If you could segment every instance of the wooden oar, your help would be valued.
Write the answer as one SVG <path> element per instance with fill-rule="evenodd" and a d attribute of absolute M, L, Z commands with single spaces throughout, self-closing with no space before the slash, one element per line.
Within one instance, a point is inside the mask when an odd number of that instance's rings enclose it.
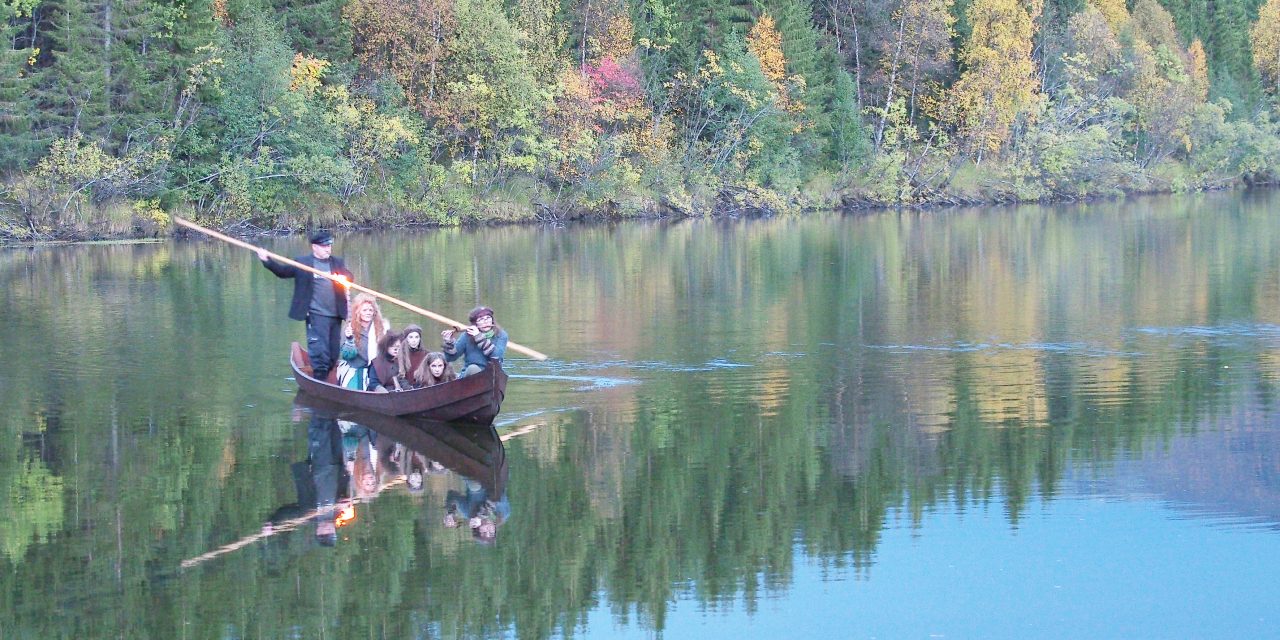
<path fill-rule="evenodd" d="M 265 250 L 251 244 L 209 229 L 190 221 L 175 216 L 171 219 L 177 224 L 231 244 L 257 252 L 266 253 L 271 259 L 330 279 L 340 283 L 344 286 L 369 294 L 446 325 L 455 328 L 468 325 L 425 309 L 391 296 L 349 281 L 346 278 L 318 270 L 296 261 Z M 521 353 L 537 360 L 546 360 L 548 356 L 533 349 L 508 341 L 508 349 Z"/>
<path fill-rule="evenodd" d="M 180 568 L 187 569 L 269 537 L 297 529 L 317 516 L 336 511 L 342 511 L 344 503 L 347 508 L 354 508 L 355 505 L 370 501 L 389 488 L 406 483 L 406 478 L 402 476 L 379 486 L 374 495 L 368 499 L 357 497 L 345 500 L 341 503 L 321 508 L 314 509 L 301 516 L 277 523 L 272 523 L 270 527 L 244 537 L 236 541 L 205 553 L 185 560 L 180 563 Z"/>

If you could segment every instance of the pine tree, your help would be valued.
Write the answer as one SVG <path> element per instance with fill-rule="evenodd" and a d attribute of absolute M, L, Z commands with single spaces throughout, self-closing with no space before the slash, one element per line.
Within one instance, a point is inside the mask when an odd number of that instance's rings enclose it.
<path fill-rule="evenodd" d="M 7 0 L 0 3 L 0 37 L 3 37 L 4 46 L 0 48 L 0 148 L 6 151 L 0 155 L 0 171 L 28 167 L 39 154 L 43 146 L 33 126 L 32 118 L 36 108 L 32 95 L 33 66 L 35 51 L 30 40 L 30 26 L 34 18 L 34 2 L 12 2 Z"/>
<path fill-rule="evenodd" d="M 271 0 L 275 12 L 284 30 L 291 47 L 296 51 L 308 56 L 325 60 L 331 64 L 329 73 L 337 81 L 348 79 L 355 73 L 352 43 L 353 34 L 351 24 L 343 18 L 343 10 L 350 0 Z"/>
<path fill-rule="evenodd" d="M 41 6 L 44 37 L 37 43 L 41 50 L 38 86 L 34 94 L 38 107 L 37 126 L 46 138 L 67 137 L 78 131 L 92 138 L 106 139 L 109 127 L 110 107 L 106 81 L 109 75 L 107 40 L 107 33 L 102 27 L 102 4 L 93 0 L 56 0 Z"/>
<path fill-rule="evenodd" d="M 755 5 L 749 0 L 691 0 L 683 5 L 677 3 L 677 17 L 673 37 L 674 41 L 672 49 L 678 68 L 689 70 L 695 69 L 704 50 L 724 52 L 727 39 L 744 37 L 756 20 Z"/>
<path fill-rule="evenodd" d="M 1212 23 L 1210 32 L 1205 40 L 1214 95 L 1227 98 L 1237 105 L 1251 105 L 1256 99 L 1257 76 L 1252 61 L 1252 55 L 1249 40 L 1250 15 L 1256 13 L 1257 0 L 1218 0 L 1212 4 Z"/>
<path fill-rule="evenodd" d="M 32 94 L 39 111 L 34 125 L 45 140 L 80 133 L 115 152 L 136 141 L 144 129 L 164 120 L 174 107 L 183 58 L 174 55 L 173 38 L 182 7 L 165 6 L 144 0 L 52 0 L 41 6 L 41 34 L 35 43 L 40 49 Z"/>

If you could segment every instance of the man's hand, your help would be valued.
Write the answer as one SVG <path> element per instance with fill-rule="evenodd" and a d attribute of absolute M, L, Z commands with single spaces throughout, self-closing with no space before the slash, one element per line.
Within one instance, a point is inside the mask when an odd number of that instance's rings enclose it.
<path fill-rule="evenodd" d="M 258 257 L 261 261 L 265 263 L 270 260 L 270 254 L 264 249 L 257 249 L 256 253 Z"/>

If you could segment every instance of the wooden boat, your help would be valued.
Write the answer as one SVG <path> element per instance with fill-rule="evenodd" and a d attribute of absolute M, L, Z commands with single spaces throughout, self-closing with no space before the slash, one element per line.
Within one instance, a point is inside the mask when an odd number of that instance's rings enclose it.
<path fill-rule="evenodd" d="M 290 363 L 300 388 L 315 397 L 381 415 L 421 418 L 440 421 L 460 421 L 490 426 L 500 410 L 508 377 L 499 364 L 495 363 L 478 374 L 434 386 L 398 392 L 380 393 L 361 391 L 338 386 L 332 371 L 327 382 L 311 377 L 312 369 L 307 352 L 295 341 L 291 349 Z"/>

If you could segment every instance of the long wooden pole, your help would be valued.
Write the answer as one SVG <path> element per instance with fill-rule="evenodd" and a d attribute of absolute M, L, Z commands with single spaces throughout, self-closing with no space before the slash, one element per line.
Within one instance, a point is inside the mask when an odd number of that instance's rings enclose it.
<path fill-rule="evenodd" d="M 349 281 L 342 277 L 318 270 L 283 256 L 265 250 L 251 244 L 209 229 L 190 221 L 175 216 L 171 219 L 177 224 L 231 244 L 256 252 L 263 252 L 273 260 L 331 279 L 358 291 L 364 292 L 451 327 L 459 327 L 467 324 L 430 311 L 394 297 Z M 545 360 L 549 357 L 536 350 L 509 341 L 507 347 L 511 350 L 521 353 L 537 360 Z"/>

